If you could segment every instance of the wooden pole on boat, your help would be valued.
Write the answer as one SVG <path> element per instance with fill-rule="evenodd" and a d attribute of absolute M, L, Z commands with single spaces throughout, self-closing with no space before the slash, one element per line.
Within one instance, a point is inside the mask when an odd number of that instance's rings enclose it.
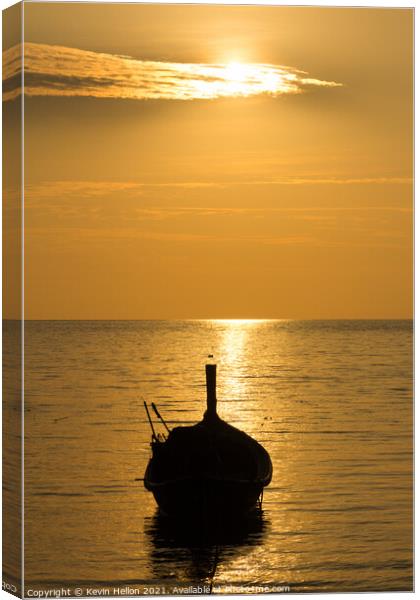
<path fill-rule="evenodd" d="M 152 402 L 151 405 L 155 413 L 165 427 L 168 433 L 170 433 L 170 430 L 162 416 L 160 414 L 154 402 Z"/>
<path fill-rule="evenodd" d="M 154 428 L 153 424 L 147 405 L 146 401 L 144 401 L 144 405 L 149 423 L 152 431 L 152 440 L 158 441 L 156 440 L 158 439 L 157 437 Z"/>
<path fill-rule="evenodd" d="M 206 370 L 206 376 L 207 398 L 207 410 L 206 412 L 207 416 L 217 416 L 216 382 L 216 364 L 206 364 L 205 368 Z"/>

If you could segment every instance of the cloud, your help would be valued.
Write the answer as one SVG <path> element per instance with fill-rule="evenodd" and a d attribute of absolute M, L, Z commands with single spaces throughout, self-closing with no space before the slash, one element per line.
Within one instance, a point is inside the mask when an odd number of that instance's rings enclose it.
<path fill-rule="evenodd" d="M 281 179 L 255 180 L 213 181 L 179 181 L 157 182 L 122 181 L 105 181 L 65 180 L 47 181 L 25 185 L 25 200 L 74 197 L 92 198 L 108 196 L 121 191 L 128 196 L 141 196 L 150 190 L 169 189 L 183 189 L 187 190 L 202 189 L 227 189 L 232 187 L 251 186 L 335 185 L 377 185 L 390 184 L 409 185 L 413 183 L 412 178 L 402 177 L 351 178 L 345 177 L 325 178 L 303 177 L 285 177 Z"/>
<path fill-rule="evenodd" d="M 233 186 L 245 184 L 236 182 L 222 186 L 218 183 L 198 182 L 146 183 L 131 181 L 110 182 L 106 181 L 48 181 L 25 185 L 24 203 L 27 214 L 41 215 L 43 210 L 55 214 L 62 219 L 82 213 L 87 217 L 92 214 L 97 221 L 102 214 L 109 220 L 111 214 L 114 218 L 130 220 L 134 219 L 158 221 L 194 217 L 206 218 L 221 217 L 237 217 L 251 215 L 256 218 L 262 218 L 271 215 L 286 215 L 290 218 L 316 221 L 326 221 L 339 214 L 352 213 L 353 215 L 371 212 L 394 213 L 411 213 L 412 209 L 410 203 L 399 201 L 395 204 L 387 205 L 380 201 L 367 204 L 344 206 L 339 204 L 319 206 L 307 204 L 286 203 L 283 198 L 277 205 L 257 206 L 242 205 L 235 200 L 231 201 L 230 190 Z M 216 192 L 220 198 L 221 188 L 226 190 L 225 200 L 215 205 L 210 204 L 208 195 L 198 200 L 196 195 L 189 196 L 188 192 L 197 188 L 203 187 Z M 19 197 L 13 195 L 14 201 L 8 201 L 8 207 L 14 210 L 18 204 Z M 173 194 L 177 189 L 181 189 L 182 194 Z M 12 190 L 4 190 L 10 196 Z M 410 181 L 402 179 L 403 184 Z M 382 179 L 376 181 L 383 183 Z"/>
<path fill-rule="evenodd" d="M 203 244 L 227 243 L 266 246 L 326 246 L 406 247 L 410 242 L 412 210 L 411 200 L 397 191 L 390 202 L 374 193 L 371 197 L 362 195 L 359 202 L 357 190 L 353 202 L 324 202 L 321 195 L 316 202 L 306 194 L 297 202 L 281 192 L 266 203 L 258 196 L 245 202 L 242 194 L 232 193 L 227 185 L 224 194 L 207 182 L 203 184 L 210 189 L 207 194 L 190 193 L 191 186 L 202 186 L 203 182 L 148 183 L 132 181 L 74 181 L 64 180 L 25 184 L 25 211 L 26 237 L 45 241 L 46 237 L 63 246 L 77 244 L 79 240 L 97 241 L 101 243 L 136 243 L 140 240 L 150 243 Z M 7 205 L 16 207 L 18 203 L 9 203 Z M 182 193 L 170 190 L 171 186 Z"/>
<path fill-rule="evenodd" d="M 212 99 L 227 97 L 245 97 L 259 95 L 277 96 L 285 94 L 299 94 L 312 87 L 341 87 L 341 83 L 308 77 L 306 72 L 288 66 L 265 64 L 253 64 L 231 63 L 226 64 L 178 63 L 155 61 L 145 61 L 126 56 L 95 52 L 60 46 L 32 43 L 25 43 L 23 51 L 25 94 L 29 96 L 57 96 L 111 98 L 144 100 L 151 99 L 181 100 Z M 20 95 L 20 74 L 22 59 L 22 49 L 20 45 L 7 49 L 3 54 L 4 100 L 10 100 Z"/>

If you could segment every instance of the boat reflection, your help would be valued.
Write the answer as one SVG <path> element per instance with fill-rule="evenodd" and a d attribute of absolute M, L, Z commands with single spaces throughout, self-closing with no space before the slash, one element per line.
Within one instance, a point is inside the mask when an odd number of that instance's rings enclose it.
<path fill-rule="evenodd" d="M 160 582 L 169 586 L 184 583 L 207 586 L 207 594 L 211 588 L 216 577 L 218 568 L 224 567 L 239 556 L 243 558 L 254 547 L 263 543 L 269 529 L 270 523 L 263 511 L 253 513 L 242 519 L 235 521 L 209 521 L 200 527 L 196 523 L 190 525 L 162 516 L 158 510 L 153 517 L 145 518 L 144 529 L 146 536 L 150 543 L 150 562 L 154 577 Z"/>

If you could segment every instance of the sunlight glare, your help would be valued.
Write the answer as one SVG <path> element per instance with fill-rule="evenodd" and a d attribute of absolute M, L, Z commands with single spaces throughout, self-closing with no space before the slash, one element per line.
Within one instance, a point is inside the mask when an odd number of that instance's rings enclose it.
<path fill-rule="evenodd" d="M 239 326 L 249 324 L 261 324 L 270 321 L 269 319 L 213 319 L 212 321 L 215 323 L 220 323 L 232 325 L 237 325 Z"/>
<path fill-rule="evenodd" d="M 222 95 L 239 95 L 246 96 L 258 93 L 275 93 L 281 90 L 283 83 L 283 78 L 274 70 L 268 66 L 264 65 L 242 63 L 233 61 L 228 63 L 224 68 L 223 73 Z"/>

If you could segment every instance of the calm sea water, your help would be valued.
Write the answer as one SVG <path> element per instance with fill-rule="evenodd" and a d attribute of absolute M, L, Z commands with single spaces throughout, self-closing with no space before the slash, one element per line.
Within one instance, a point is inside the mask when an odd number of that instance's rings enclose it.
<path fill-rule="evenodd" d="M 234 585 L 251 592 L 257 586 L 290 586 L 291 591 L 411 590 L 412 582 L 412 321 L 115 321 L 27 322 L 25 328 L 26 369 L 25 548 L 26 588 L 132 586 L 147 584 L 168 592 L 173 585 L 195 586 L 213 581 L 213 593 L 235 591 Z M 150 454 L 150 431 L 143 408 L 143 399 L 155 402 L 170 425 L 191 424 L 201 419 L 205 406 L 204 363 L 211 352 L 218 363 L 218 406 L 220 416 L 259 440 L 271 454 L 274 470 L 273 482 L 265 491 L 263 519 L 238 536 L 202 545 L 181 541 L 158 521 L 154 499 L 135 478 L 142 477 Z"/>

